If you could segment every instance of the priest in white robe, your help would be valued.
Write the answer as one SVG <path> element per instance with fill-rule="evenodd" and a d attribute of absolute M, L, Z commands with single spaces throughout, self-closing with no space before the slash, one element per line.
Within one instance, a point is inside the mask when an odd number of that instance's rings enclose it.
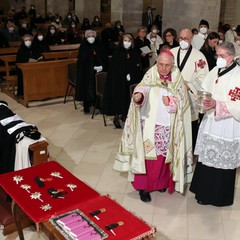
<path fill-rule="evenodd" d="M 190 189 L 195 195 L 196 200 L 200 204 L 208 204 L 216 206 L 228 206 L 233 204 L 234 198 L 234 194 L 236 170 L 240 165 L 240 77 L 240 67 L 235 61 L 235 52 L 234 45 L 228 41 L 220 44 L 216 47 L 217 61 L 217 66 L 211 70 L 202 83 L 202 90 L 212 94 L 212 98 L 205 98 L 203 102 L 206 112 L 200 126 L 195 150 L 195 154 L 199 156 L 197 165 L 194 174 Z"/>

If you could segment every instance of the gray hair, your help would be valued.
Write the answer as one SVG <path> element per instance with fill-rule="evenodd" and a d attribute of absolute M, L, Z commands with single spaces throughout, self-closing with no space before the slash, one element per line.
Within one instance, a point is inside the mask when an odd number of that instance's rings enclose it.
<path fill-rule="evenodd" d="M 226 42 L 220 43 L 220 44 L 216 46 L 216 49 L 220 48 L 226 50 L 228 54 L 228 55 L 232 55 L 235 56 L 235 49 L 234 45 L 230 42 L 224 41 Z"/>
<path fill-rule="evenodd" d="M 87 38 L 89 33 L 92 33 L 94 35 L 92 36 L 96 38 L 97 34 L 96 35 L 96 31 L 92 30 L 86 30 L 85 33 L 85 38 Z"/>

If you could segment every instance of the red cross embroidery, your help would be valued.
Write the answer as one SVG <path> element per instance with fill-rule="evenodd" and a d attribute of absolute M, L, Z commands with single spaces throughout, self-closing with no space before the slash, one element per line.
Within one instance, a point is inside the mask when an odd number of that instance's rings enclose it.
<path fill-rule="evenodd" d="M 230 96 L 232 101 L 240 100 L 240 88 L 236 87 L 234 88 L 236 89 L 232 89 L 230 90 L 228 95 Z"/>
<path fill-rule="evenodd" d="M 200 59 L 197 64 L 198 67 L 200 68 L 204 68 L 204 67 L 206 64 L 206 62 L 202 59 Z"/>

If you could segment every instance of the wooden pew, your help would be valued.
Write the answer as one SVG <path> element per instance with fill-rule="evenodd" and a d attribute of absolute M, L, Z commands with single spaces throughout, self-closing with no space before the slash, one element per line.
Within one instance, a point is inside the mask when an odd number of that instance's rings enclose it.
<path fill-rule="evenodd" d="M 11 47 L 20 47 L 20 46 L 22 43 L 22 41 L 9 41 L 10 48 Z"/>
<path fill-rule="evenodd" d="M 6 80 L 6 89 L 2 88 L 2 90 L 3 92 L 8 91 L 6 92 L 10 93 L 10 97 L 12 95 L 14 96 L 16 91 L 17 81 L 18 80 L 17 77 L 16 72 L 14 74 L 10 74 L 11 71 L 16 71 L 16 65 L 15 64 L 16 60 L 16 56 L 15 54 L 13 55 L 0 55 L 0 59 L 4 62 L 4 66 L 0 66 L 0 71 L 5 73 L 4 79 Z"/>
<path fill-rule="evenodd" d="M 77 58 L 78 54 L 78 50 L 73 50 L 71 51 L 56 51 L 46 52 L 41 55 L 43 55 L 45 60 L 53 60 L 64 59 Z"/>
<path fill-rule="evenodd" d="M 0 55 L 3 55 L 16 54 L 19 48 L 20 47 L 10 47 L 8 48 L 0 48 Z"/>
<path fill-rule="evenodd" d="M 49 47 L 51 51 L 65 51 L 74 50 L 78 50 L 80 46 L 80 42 L 79 44 L 71 44 L 55 45 L 50 45 Z"/>
<path fill-rule="evenodd" d="M 78 60 L 75 57 L 70 59 L 56 60 L 44 61 L 32 63 L 18 63 L 17 66 L 21 69 L 23 74 L 23 78 L 24 94 L 23 99 L 18 99 L 19 103 L 20 103 L 27 107 L 29 102 L 35 100 L 44 100 L 52 98 L 62 97 L 65 96 L 68 80 L 67 82 L 68 74 L 67 67 L 68 63 L 75 62 Z"/>

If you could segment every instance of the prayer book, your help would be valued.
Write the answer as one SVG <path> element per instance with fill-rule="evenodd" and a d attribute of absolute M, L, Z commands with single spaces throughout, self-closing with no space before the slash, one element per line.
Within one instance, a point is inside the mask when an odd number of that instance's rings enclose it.
<path fill-rule="evenodd" d="M 147 46 L 145 46 L 139 49 L 144 53 L 147 54 L 152 52 L 150 48 Z"/>

